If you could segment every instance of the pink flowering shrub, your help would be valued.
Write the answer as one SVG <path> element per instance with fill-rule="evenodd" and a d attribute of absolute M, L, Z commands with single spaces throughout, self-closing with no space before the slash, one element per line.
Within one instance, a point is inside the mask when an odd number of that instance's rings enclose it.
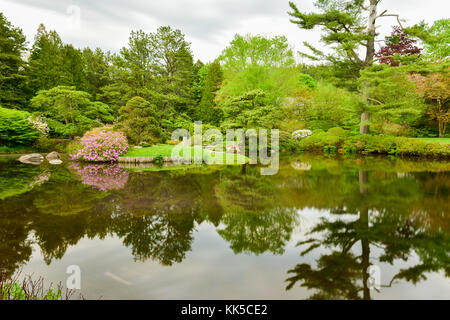
<path fill-rule="evenodd" d="M 79 163 L 71 163 L 70 168 L 75 170 L 77 175 L 79 176 L 83 184 L 87 185 L 102 191 L 118 190 L 122 189 L 126 186 L 128 178 L 128 171 L 124 170 L 120 168 L 115 164 L 98 164 L 82 165 Z"/>
<path fill-rule="evenodd" d="M 117 160 L 119 156 L 127 151 L 128 147 L 127 139 L 123 133 L 111 130 L 108 127 L 103 129 L 94 129 L 88 132 L 80 139 L 76 152 L 70 155 L 73 160 L 80 160 L 96 162 L 105 162 L 109 161 L 113 162 Z"/>

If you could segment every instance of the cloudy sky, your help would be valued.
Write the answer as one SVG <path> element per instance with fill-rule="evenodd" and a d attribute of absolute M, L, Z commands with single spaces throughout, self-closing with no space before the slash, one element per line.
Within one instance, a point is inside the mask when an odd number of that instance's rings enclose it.
<path fill-rule="evenodd" d="M 314 44 L 319 44 L 317 31 L 307 31 L 301 30 L 290 22 L 287 13 L 289 9 L 288 0 L 0 0 L 0 9 L 13 24 L 22 28 L 29 42 L 32 43 L 38 25 L 43 22 L 48 29 L 55 29 L 66 43 L 71 43 L 78 47 L 98 47 L 116 52 L 126 44 L 131 30 L 142 29 L 147 32 L 154 32 L 158 26 L 167 25 L 180 29 L 191 43 L 195 58 L 205 62 L 215 59 L 236 33 L 245 34 L 285 35 L 296 49 L 302 50 L 301 43 L 306 40 Z M 383 0 L 379 11 L 386 9 L 393 13 L 398 13 L 406 20 L 406 24 L 412 24 L 424 20 L 430 23 L 441 18 L 447 18 L 450 7 L 449 0 Z M 392 25 L 396 25 L 395 18 L 385 18 L 379 21 L 381 34 L 389 33 Z M 300 10 L 313 11 L 313 0 L 294 0 Z"/>

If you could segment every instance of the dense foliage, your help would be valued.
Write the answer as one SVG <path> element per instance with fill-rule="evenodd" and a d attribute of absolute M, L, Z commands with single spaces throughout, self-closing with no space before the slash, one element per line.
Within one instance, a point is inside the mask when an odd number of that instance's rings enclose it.
<path fill-rule="evenodd" d="M 328 54 L 306 43 L 312 54 L 301 53 L 303 57 L 318 61 L 314 64 L 299 64 L 294 50 L 285 36 L 237 35 L 214 61 L 206 63 L 194 60 L 190 44 L 180 30 L 163 25 L 152 32 L 132 30 L 127 44 L 117 53 L 106 52 L 99 48 L 77 48 L 64 42 L 55 30 L 47 30 L 43 24 L 39 26 L 30 50 L 26 48 L 26 40 L 20 28 L 14 26 L 0 13 L 0 102 L 2 106 L 2 147 L 32 146 L 47 151 L 67 144 L 65 140 L 82 136 L 91 129 L 107 125 L 122 131 L 131 144 L 146 146 L 166 142 L 177 127 L 192 130 L 194 121 L 202 121 L 205 128 L 217 128 L 223 131 L 229 128 L 278 128 L 286 150 L 296 150 L 291 134 L 298 130 L 326 130 L 339 126 L 350 134 L 444 137 L 448 136 L 449 107 L 448 96 L 448 44 L 449 26 L 448 19 L 438 20 L 430 26 L 425 23 L 407 27 L 399 24 L 384 41 L 379 40 L 375 25 L 379 19 L 396 16 L 385 11 L 373 17 L 379 4 L 378 0 L 359 1 L 353 0 L 340 1 L 326 0 L 315 2 L 317 12 L 307 13 L 291 2 L 290 21 L 305 30 L 322 29 L 321 39 L 331 50 Z"/>
<path fill-rule="evenodd" d="M 28 112 L 4 108 L 0 106 L 0 144 L 5 145 L 22 144 L 24 145 L 29 144 L 36 140 L 39 136 L 39 132 L 33 127 L 32 123 L 28 120 L 29 114 Z"/>

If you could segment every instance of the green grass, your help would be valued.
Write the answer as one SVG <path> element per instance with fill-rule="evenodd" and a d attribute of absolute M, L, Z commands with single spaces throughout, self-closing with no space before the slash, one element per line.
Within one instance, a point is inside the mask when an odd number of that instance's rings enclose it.
<path fill-rule="evenodd" d="M 120 157 L 155 157 L 159 156 L 166 157 L 171 157 L 173 149 L 177 146 L 171 145 L 161 144 L 139 149 L 135 148 L 131 148 L 127 153 Z M 184 146 L 181 150 L 180 155 L 184 157 L 185 153 L 191 152 L 192 159 L 194 156 L 195 152 L 203 152 L 203 158 L 206 159 L 211 156 L 211 151 L 201 149 L 200 147 L 196 147 Z M 223 158 L 224 162 L 237 164 L 238 159 L 245 162 L 248 162 L 248 158 L 244 156 L 238 154 L 224 153 Z"/>
<path fill-rule="evenodd" d="M 170 145 L 166 145 L 162 144 L 160 145 L 156 145 L 149 147 L 139 149 L 135 148 L 130 148 L 127 153 L 121 156 L 122 157 L 155 157 L 160 155 L 164 157 L 170 157 L 173 149 L 176 146 Z"/>
<path fill-rule="evenodd" d="M 450 144 L 450 138 L 417 138 L 415 139 L 421 140 L 427 142 L 433 143 L 437 143 Z"/>

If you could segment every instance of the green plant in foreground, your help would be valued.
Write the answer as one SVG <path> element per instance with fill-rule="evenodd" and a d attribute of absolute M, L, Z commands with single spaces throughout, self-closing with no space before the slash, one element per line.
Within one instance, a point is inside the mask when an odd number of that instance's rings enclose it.
<path fill-rule="evenodd" d="M 159 166 L 161 167 L 163 165 L 164 161 L 164 159 L 162 155 L 157 155 L 154 159 L 154 163 Z"/>
<path fill-rule="evenodd" d="M 74 293 L 73 290 L 66 289 L 63 296 L 63 287 L 60 282 L 55 288 L 51 286 L 45 289 L 44 284 L 44 279 L 41 277 L 36 280 L 33 279 L 29 276 L 24 277 L 23 280 L 19 281 L 20 272 L 11 277 L 7 277 L 6 274 L 0 273 L 0 300 L 69 300 Z M 84 299 L 81 294 L 79 298 Z"/>

